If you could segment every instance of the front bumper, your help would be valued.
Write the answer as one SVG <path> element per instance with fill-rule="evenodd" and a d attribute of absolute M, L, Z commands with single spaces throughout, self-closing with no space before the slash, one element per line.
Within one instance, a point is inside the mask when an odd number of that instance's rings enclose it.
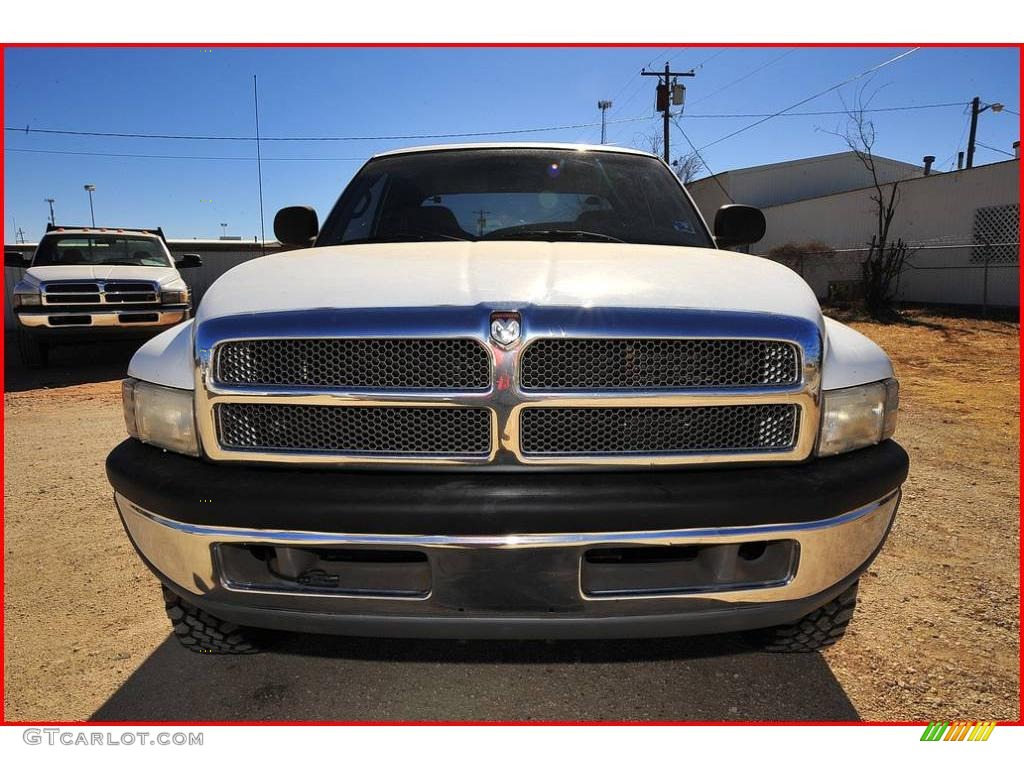
<path fill-rule="evenodd" d="M 899 504 L 899 488 L 907 473 L 907 454 L 893 443 L 799 466 L 697 471 L 590 474 L 403 473 L 260 469 L 210 464 L 126 441 L 108 457 L 108 471 L 124 526 L 141 556 L 168 587 L 217 616 L 248 626 L 372 636 L 492 637 L 654 637 L 743 630 L 793 621 L 827 602 L 856 579 L 881 548 Z M 747 542 L 793 542 L 794 559 L 783 578 L 756 584 L 735 583 L 725 588 L 692 584 L 680 589 L 593 591 L 585 586 L 588 552 L 718 546 L 723 552 Z M 411 552 L 423 557 L 429 586 L 419 594 L 327 593 L 305 585 L 254 584 L 226 576 L 227 553 L 279 547 L 355 552 Z M 409 492 L 418 495 L 416 525 L 400 523 L 409 513 L 401 507 Z M 539 500 L 543 517 L 531 515 Z"/>
<path fill-rule="evenodd" d="M 55 340 L 71 336 L 105 335 L 118 336 L 131 333 L 154 334 L 188 319 L 190 308 L 186 305 L 160 306 L 96 310 L 69 310 L 50 308 L 19 310 L 16 314 L 20 327 L 33 335 L 49 340 Z"/>

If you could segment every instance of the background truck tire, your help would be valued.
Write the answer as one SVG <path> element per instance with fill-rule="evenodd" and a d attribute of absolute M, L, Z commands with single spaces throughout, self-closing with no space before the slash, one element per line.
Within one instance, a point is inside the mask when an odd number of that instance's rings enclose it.
<path fill-rule="evenodd" d="M 49 349 L 47 345 L 39 341 L 31 336 L 23 330 L 19 329 L 17 333 L 17 345 L 20 359 L 24 366 L 31 369 L 37 369 L 46 367 L 48 363 Z"/>
<path fill-rule="evenodd" d="M 855 582 L 852 586 L 828 603 L 794 623 L 753 631 L 747 634 L 747 639 L 765 651 L 785 653 L 817 651 L 833 644 L 844 635 L 856 607 L 858 582 Z"/>
<path fill-rule="evenodd" d="M 259 650 L 245 630 L 237 625 L 219 619 L 185 601 L 173 592 L 162 586 L 165 609 L 173 627 L 174 634 L 180 643 L 193 652 L 219 654 L 253 654 Z"/>

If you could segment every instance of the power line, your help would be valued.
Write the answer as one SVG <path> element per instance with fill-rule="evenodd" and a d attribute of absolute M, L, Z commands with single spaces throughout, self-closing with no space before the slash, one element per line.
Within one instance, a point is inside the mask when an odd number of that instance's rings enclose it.
<path fill-rule="evenodd" d="M 686 118 L 711 119 L 774 117 L 793 117 L 845 115 L 850 113 L 846 110 L 822 110 L 795 112 L 789 111 L 770 113 L 741 113 L 693 114 L 687 113 Z M 868 113 L 908 111 L 940 108 L 963 107 L 970 104 L 970 102 L 947 102 L 940 103 L 917 105 L 905 105 L 875 108 L 867 108 L 861 111 Z"/>
<path fill-rule="evenodd" d="M 259 141 L 299 142 L 336 141 L 382 141 L 459 138 L 559 131 L 600 126 L 600 121 L 567 125 L 487 131 L 452 133 L 365 136 L 273 137 L 262 136 Z M 23 128 L 5 126 L 4 131 L 28 135 L 35 133 L 54 135 L 67 135 L 112 138 L 129 138 L 175 140 L 225 141 L 256 141 L 254 136 L 188 135 L 133 133 L 37 128 L 27 126 Z M 607 121 L 609 124 L 647 120 L 649 116 L 622 118 Z"/>
<path fill-rule="evenodd" d="M 591 123 L 537 128 L 456 134 L 424 134 L 404 136 L 270 137 L 262 136 L 260 142 L 275 141 L 309 142 L 326 141 L 375 141 L 503 135 L 600 127 L 600 121 Z M 5 131 L 27 135 L 34 134 L 85 136 L 111 138 L 133 138 L 166 140 L 256 141 L 253 136 L 232 136 L 177 135 L 81 131 L 62 129 L 25 128 L 5 127 Z M 687 114 L 687 119 L 723 119 L 789 117 L 830 116 L 847 114 L 846 110 L 828 110 L 793 112 L 787 110 L 783 112 L 767 113 L 721 113 Z M 931 104 L 891 106 L 865 109 L 864 112 L 877 113 L 933 109 L 965 106 L 970 102 L 947 102 Z M 651 120 L 658 115 L 644 115 L 606 121 L 608 125 Z M 110 152 L 108 156 L 145 157 L 163 157 L 158 155 L 118 155 Z M 360 159 L 356 158 L 295 158 L 293 159 L 327 160 Z M 165 156 L 183 159 L 208 159 L 201 156 Z M 66 152 L 64 154 L 94 154 L 101 155 L 106 153 Z M 210 159 L 252 159 L 246 157 L 208 158 Z M 285 160 L 294 158 L 263 158 L 267 160 Z"/>
<path fill-rule="evenodd" d="M 1016 157 L 1013 153 L 1005 150 L 990 146 L 979 141 L 975 140 L 975 142 L 978 146 L 1012 157 Z"/>
<path fill-rule="evenodd" d="M 719 138 L 700 148 L 705 149 L 734 137 L 776 117 L 792 110 L 854 81 L 873 73 L 902 59 L 921 49 L 917 46 L 902 53 L 832 86 L 801 100 L 790 106 L 771 114 L 748 125 Z"/>
<path fill-rule="evenodd" d="M 53 150 L 5 147 L 4 152 L 11 152 L 106 157 L 115 158 L 146 159 L 190 160 L 236 161 L 255 162 L 256 158 L 251 156 L 217 156 L 197 155 L 149 154 L 93 152 L 87 151 Z M 369 157 L 262 157 L 263 162 L 288 161 L 347 162 L 365 162 Z"/>
<path fill-rule="evenodd" d="M 674 124 L 697 157 L 731 204 L 736 202 L 722 183 L 718 176 L 709 166 L 701 153 L 690 139 L 685 131 L 679 123 L 678 117 L 672 120 Z"/>
<path fill-rule="evenodd" d="M 690 104 L 692 105 L 700 103 L 709 99 L 716 95 L 753 76 L 794 52 L 797 48 L 790 48 L 778 56 L 764 63 L 740 77 L 710 93 L 705 95 Z"/>

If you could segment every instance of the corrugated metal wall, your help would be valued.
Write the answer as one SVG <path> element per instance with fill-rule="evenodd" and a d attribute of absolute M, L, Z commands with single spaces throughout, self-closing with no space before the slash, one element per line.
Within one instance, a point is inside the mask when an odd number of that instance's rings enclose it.
<path fill-rule="evenodd" d="M 222 274 L 237 265 L 262 255 L 259 246 L 254 243 L 245 243 L 234 241 L 222 241 L 170 240 L 168 244 L 173 255 L 178 256 L 183 253 L 199 253 L 204 261 L 201 268 L 182 270 L 181 274 L 192 291 L 194 304 L 196 306 L 212 283 Z M 12 309 L 12 300 L 14 287 L 24 273 L 23 269 L 5 267 L 5 293 L 4 316 L 5 332 L 16 329 L 16 322 Z M 35 245 L 5 245 L 5 251 L 17 251 L 27 254 L 32 254 Z M 269 254 L 281 250 L 277 243 L 267 246 L 265 253 Z"/>

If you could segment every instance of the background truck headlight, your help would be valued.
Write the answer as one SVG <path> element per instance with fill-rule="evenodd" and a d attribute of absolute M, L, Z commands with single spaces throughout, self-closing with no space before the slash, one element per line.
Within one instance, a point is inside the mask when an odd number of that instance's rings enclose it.
<path fill-rule="evenodd" d="M 13 308 L 32 306 L 41 306 L 41 296 L 39 290 L 26 290 L 18 291 L 17 289 L 13 296 Z"/>
<path fill-rule="evenodd" d="M 895 430 L 899 396 L 899 386 L 896 379 L 889 379 L 865 385 L 823 392 L 821 429 L 816 453 L 820 456 L 829 456 L 876 444 L 892 436 Z"/>
<path fill-rule="evenodd" d="M 122 390 L 125 423 L 129 434 L 140 441 L 183 454 L 198 456 L 199 451 L 194 414 L 194 400 L 192 391 L 161 386 L 129 378 L 124 380 Z"/>
<path fill-rule="evenodd" d="M 165 289 L 160 291 L 160 300 L 162 304 L 187 304 L 189 300 L 189 293 L 187 289 Z"/>

